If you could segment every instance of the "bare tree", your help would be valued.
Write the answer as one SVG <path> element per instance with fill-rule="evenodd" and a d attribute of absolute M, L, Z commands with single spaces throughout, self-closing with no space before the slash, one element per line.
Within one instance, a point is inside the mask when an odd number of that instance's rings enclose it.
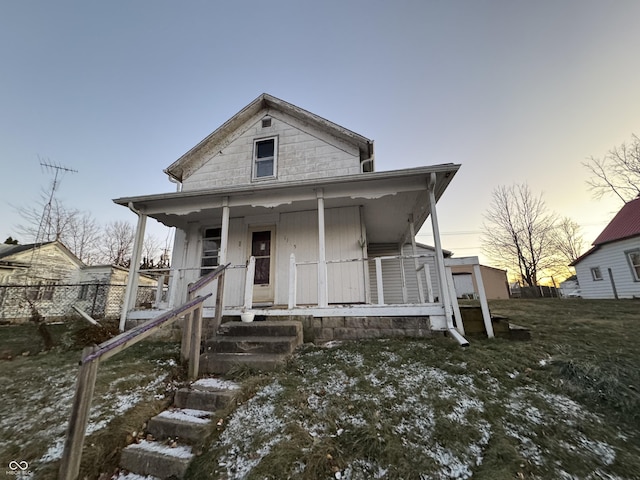
<path fill-rule="evenodd" d="M 600 198 L 606 194 L 614 194 L 625 203 L 640 195 L 640 138 L 633 133 L 630 144 L 623 143 L 618 147 L 611 148 L 603 158 L 591 157 L 588 162 L 582 164 L 591 172 L 592 176 L 587 182 L 591 188 L 596 198 Z"/>
<path fill-rule="evenodd" d="M 577 259 L 584 252 L 584 239 L 581 233 L 579 224 L 568 217 L 564 217 L 556 223 L 553 235 L 553 245 L 558 254 L 567 265 Z"/>
<path fill-rule="evenodd" d="M 22 206 L 14 207 L 22 219 L 22 223 L 16 226 L 16 230 L 25 238 L 27 243 L 58 241 L 62 242 L 67 248 L 83 262 L 89 264 L 95 262 L 97 255 L 97 243 L 99 236 L 100 228 L 96 221 L 89 212 L 83 212 L 77 209 L 68 207 L 56 198 L 46 199 L 45 191 L 35 206 L 29 207 Z"/>
<path fill-rule="evenodd" d="M 41 242 L 47 242 L 62 239 L 68 227 L 72 217 L 78 215 L 78 210 L 74 209 L 68 208 L 55 198 L 49 200 L 46 196 L 46 192 L 42 192 L 40 200 L 35 205 L 30 207 L 22 206 L 14 207 L 22 220 L 22 223 L 16 225 L 16 230 L 25 238 L 28 243 Z"/>
<path fill-rule="evenodd" d="M 99 256 L 98 245 L 101 229 L 96 221 L 89 212 L 77 212 L 70 220 L 67 228 L 62 237 L 62 242 L 82 261 L 86 264 L 92 264 L 96 262 Z"/>
<path fill-rule="evenodd" d="M 537 286 L 539 273 L 544 269 L 552 266 L 556 263 L 553 242 L 555 215 L 548 210 L 541 196 L 535 197 L 526 184 L 509 186 L 499 186 L 494 190 L 492 202 L 484 217 L 483 251 L 496 263 L 504 268 L 514 269 L 519 273 L 522 280 L 529 286 Z"/>
<path fill-rule="evenodd" d="M 147 234 L 144 239 L 142 249 L 142 256 L 143 256 L 141 268 L 146 269 L 150 268 L 154 268 L 156 264 L 160 262 L 160 257 L 162 253 L 160 246 L 160 242 L 153 234 Z"/>
<path fill-rule="evenodd" d="M 129 266 L 130 262 L 134 237 L 134 228 L 130 223 L 123 221 L 112 221 L 104 227 L 101 252 L 101 261 L 105 263 L 127 267 Z"/>

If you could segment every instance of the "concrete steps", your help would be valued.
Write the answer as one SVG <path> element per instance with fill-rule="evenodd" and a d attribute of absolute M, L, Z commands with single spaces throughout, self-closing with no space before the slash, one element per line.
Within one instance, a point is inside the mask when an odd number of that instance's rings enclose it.
<path fill-rule="evenodd" d="M 235 383 L 213 378 L 205 378 L 195 382 L 188 387 L 178 390 L 175 399 L 175 406 L 150 419 L 147 426 L 147 439 L 127 446 L 122 452 L 120 465 L 127 475 L 136 474 L 142 476 L 151 476 L 162 480 L 170 478 L 183 478 L 194 455 L 193 446 L 202 442 L 211 432 L 214 426 L 214 412 L 229 405 L 233 400 L 239 387 Z"/>
<path fill-rule="evenodd" d="M 272 371 L 282 366 L 297 346 L 301 345 L 303 341 L 303 330 L 301 322 L 286 320 L 269 320 L 245 323 L 234 321 L 224 323 L 219 327 L 216 338 L 206 343 L 204 352 L 200 358 L 200 371 L 207 374 L 219 374 L 227 372 L 235 367 L 244 366 L 257 370 Z"/>

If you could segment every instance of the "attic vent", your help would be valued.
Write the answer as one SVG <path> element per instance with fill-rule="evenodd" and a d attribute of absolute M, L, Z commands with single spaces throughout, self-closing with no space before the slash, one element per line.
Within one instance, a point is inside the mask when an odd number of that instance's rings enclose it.
<path fill-rule="evenodd" d="M 266 117 L 262 119 L 262 128 L 264 128 L 271 127 L 272 121 L 273 120 L 269 117 Z"/>

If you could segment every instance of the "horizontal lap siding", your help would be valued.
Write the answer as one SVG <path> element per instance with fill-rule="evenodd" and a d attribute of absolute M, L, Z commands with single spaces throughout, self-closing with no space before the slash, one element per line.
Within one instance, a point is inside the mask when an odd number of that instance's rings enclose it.
<path fill-rule="evenodd" d="M 595 299 L 602 298 L 614 298 L 613 288 L 609 277 L 608 268 L 612 270 L 614 282 L 619 298 L 627 298 L 640 297 L 640 282 L 635 282 L 625 251 L 640 248 L 640 238 L 634 238 L 604 245 L 577 264 L 576 269 L 582 297 Z M 598 281 L 592 279 L 591 270 L 595 267 L 600 267 L 603 279 Z"/>
<path fill-rule="evenodd" d="M 383 291 L 385 304 L 400 304 L 404 303 L 402 288 L 402 270 L 404 266 L 404 274 L 407 291 L 407 303 L 419 303 L 418 282 L 413 258 L 406 259 L 394 259 L 382 260 Z M 384 256 L 399 256 L 400 252 L 397 246 L 385 244 L 369 244 L 368 256 L 371 260 L 369 262 L 369 268 L 372 302 L 376 304 L 378 300 L 377 291 L 376 268 L 374 258 Z M 435 297 L 439 297 L 439 291 L 434 257 L 418 259 L 419 265 L 429 264 L 430 275 Z M 412 246 L 408 244 L 403 247 L 402 254 L 407 255 L 413 255 Z M 422 269 L 420 274 L 426 301 L 426 278 Z M 432 255 L 434 251 L 418 247 L 417 254 L 426 254 Z"/>
<path fill-rule="evenodd" d="M 401 262 L 398 258 L 397 259 L 381 260 L 384 302 L 386 304 L 403 304 L 401 276 Z M 377 277 L 376 274 L 376 263 L 373 259 L 376 257 L 387 256 L 396 256 L 400 254 L 398 247 L 396 246 L 384 244 L 370 244 L 368 247 L 369 268 L 371 295 L 371 300 L 373 304 L 378 303 Z"/>
<path fill-rule="evenodd" d="M 429 268 L 430 277 L 433 290 L 434 298 L 439 297 L 439 286 L 434 255 L 434 251 L 417 246 L 417 255 L 431 255 L 426 258 L 418 258 L 418 264 L 421 266 L 427 264 Z M 408 293 L 408 303 L 419 303 L 417 275 L 415 269 L 414 259 L 410 259 L 404 259 L 405 271 Z M 426 277 L 423 268 L 419 273 L 421 279 L 424 295 L 427 302 L 427 293 Z M 403 255 L 413 255 L 413 249 L 411 244 L 404 244 L 403 251 Z"/>

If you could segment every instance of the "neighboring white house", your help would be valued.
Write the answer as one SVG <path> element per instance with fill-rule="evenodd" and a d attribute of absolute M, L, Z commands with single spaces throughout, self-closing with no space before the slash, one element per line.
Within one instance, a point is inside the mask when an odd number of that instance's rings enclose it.
<path fill-rule="evenodd" d="M 444 264 L 435 207 L 460 165 L 443 164 L 380 172 L 374 172 L 373 141 L 273 96 L 264 93 L 164 170 L 179 187 L 177 192 L 114 199 L 115 203 L 126 206 L 138 215 L 137 240 L 132 265 L 138 265 L 146 221 L 148 216 L 176 229 L 168 309 L 185 302 L 187 285 L 218 265 L 231 263 L 224 279 L 224 315 L 238 315 L 243 308 L 250 308 L 262 315 L 360 316 L 381 315 L 430 315 L 433 328 L 445 329 L 452 308 L 449 302 L 442 299 Z M 415 245 L 415 234 L 429 217 L 434 231 L 434 247 L 428 251 Z M 153 315 L 134 310 L 132 292 L 121 319 Z M 429 262 L 435 301 L 430 301 L 423 263 Z M 204 316 L 213 316 L 214 300 L 205 302 Z M 130 291 L 134 292 L 136 276 L 130 275 Z"/>
<path fill-rule="evenodd" d="M 582 297 L 595 299 L 616 298 L 640 298 L 640 197 L 625 204 L 593 243 L 593 248 L 577 259 L 571 265 L 575 267 Z"/>
<path fill-rule="evenodd" d="M 60 241 L 53 241 L 36 244 L 14 245 L 0 244 L 0 322 L 18 322 L 25 321 L 31 317 L 34 309 L 48 321 L 56 320 L 76 313 L 71 309 L 75 305 L 96 318 L 114 318 L 119 317 L 122 306 L 128 274 L 128 269 L 111 265 L 101 265 L 87 266 L 79 259 Z M 157 300 L 156 287 L 159 281 L 141 274 L 138 279 L 139 284 L 147 287 L 139 290 L 136 304 L 148 304 Z"/>

